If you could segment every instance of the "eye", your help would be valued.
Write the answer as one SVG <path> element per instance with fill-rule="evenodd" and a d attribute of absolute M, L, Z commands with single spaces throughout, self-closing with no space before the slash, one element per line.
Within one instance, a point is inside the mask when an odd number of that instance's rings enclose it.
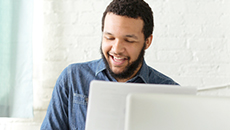
<path fill-rule="evenodd" d="M 134 43 L 135 41 L 130 40 L 126 39 L 125 41 L 129 43 Z"/>
<path fill-rule="evenodd" d="M 116 38 L 110 37 L 106 37 L 105 35 L 105 39 L 108 40 L 114 40 Z"/>

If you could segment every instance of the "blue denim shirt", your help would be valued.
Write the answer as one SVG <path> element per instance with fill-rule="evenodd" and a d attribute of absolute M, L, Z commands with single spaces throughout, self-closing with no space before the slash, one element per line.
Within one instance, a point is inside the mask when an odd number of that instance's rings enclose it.
<path fill-rule="evenodd" d="M 85 130 L 85 125 L 87 110 L 87 102 L 89 91 L 89 85 L 92 80 L 116 81 L 108 72 L 102 59 L 99 60 L 97 60 L 84 63 L 78 63 L 69 65 L 61 74 L 58 79 L 54 88 L 51 100 L 44 120 L 41 127 L 41 130 Z M 135 77 L 126 82 L 146 83 L 155 84 L 166 84 L 179 85 L 168 77 L 148 66 L 144 61 L 140 70 Z"/>

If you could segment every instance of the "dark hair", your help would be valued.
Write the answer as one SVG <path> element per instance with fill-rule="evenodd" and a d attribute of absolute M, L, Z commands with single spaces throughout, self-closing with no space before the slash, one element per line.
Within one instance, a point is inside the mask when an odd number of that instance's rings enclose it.
<path fill-rule="evenodd" d="M 102 32 L 104 28 L 104 21 L 107 13 L 112 13 L 117 15 L 124 16 L 131 18 L 135 18 L 136 19 L 140 18 L 143 20 L 144 24 L 142 32 L 144 33 L 144 36 L 146 40 L 153 32 L 154 23 L 153 22 L 153 13 L 151 9 L 147 3 L 143 0 L 113 0 L 107 7 L 103 14 L 102 21 Z"/>

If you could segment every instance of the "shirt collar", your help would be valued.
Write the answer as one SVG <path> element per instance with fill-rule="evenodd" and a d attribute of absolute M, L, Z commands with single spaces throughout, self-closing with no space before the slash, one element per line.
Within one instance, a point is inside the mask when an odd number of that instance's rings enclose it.
<path fill-rule="evenodd" d="M 106 69 L 106 67 L 104 63 L 103 59 L 100 59 L 98 63 L 98 65 L 96 69 L 95 76 L 99 75 L 98 74 Z"/>
<path fill-rule="evenodd" d="M 141 68 L 137 74 L 134 78 L 137 77 L 135 78 L 140 77 L 143 81 L 144 83 L 148 83 L 149 81 L 149 76 L 148 75 L 149 69 L 145 61 L 146 60 L 144 60 Z"/>
<path fill-rule="evenodd" d="M 141 68 L 135 77 L 129 80 L 130 81 L 132 82 L 133 81 L 137 78 L 139 77 L 144 81 L 142 82 L 147 83 L 149 82 L 149 78 L 148 75 L 149 69 L 145 61 L 146 60 L 144 60 Z M 100 59 L 100 60 L 96 69 L 95 76 L 96 76 L 101 72 L 107 69 L 106 68 L 106 67 L 103 61 L 103 59 Z"/>

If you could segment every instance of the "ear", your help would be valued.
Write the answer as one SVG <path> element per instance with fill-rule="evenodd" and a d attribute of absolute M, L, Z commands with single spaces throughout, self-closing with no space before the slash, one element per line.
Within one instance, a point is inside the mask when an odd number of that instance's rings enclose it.
<path fill-rule="evenodd" d="M 146 40 L 146 45 L 145 49 L 148 49 L 152 42 L 153 37 L 152 33 Z"/>

